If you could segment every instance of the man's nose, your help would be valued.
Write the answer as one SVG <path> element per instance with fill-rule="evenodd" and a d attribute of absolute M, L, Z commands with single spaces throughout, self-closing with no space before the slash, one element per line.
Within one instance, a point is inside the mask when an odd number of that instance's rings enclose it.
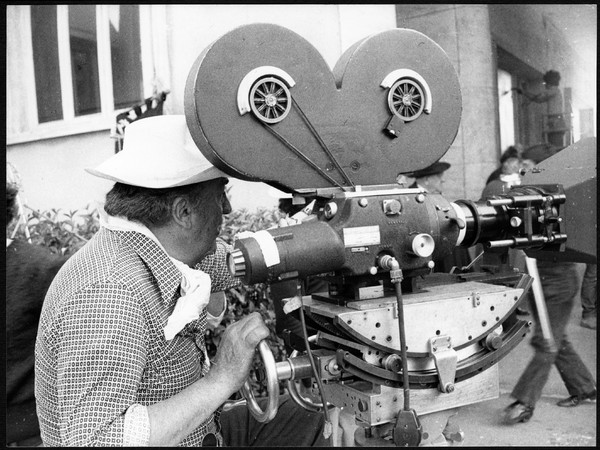
<path fill-rule="evenodd" d="M 224 197 L 222 208 L 223 214 L 229 214 L 232 210 L 232 209 L 231 205 L 227 196 Z"/>

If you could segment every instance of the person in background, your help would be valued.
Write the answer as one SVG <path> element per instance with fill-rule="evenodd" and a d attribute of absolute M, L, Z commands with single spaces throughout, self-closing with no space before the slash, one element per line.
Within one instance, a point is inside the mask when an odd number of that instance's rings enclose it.
<path fill-rule="evenodd" d="M 495 195 L 507 193 L 512 186 L 520 184 L 520 177 L 519 173 L 521 166 L 521 161 L 517 147 L 511 146 L 501 155 L 501 166 L 489 176 L 484 189 L 481 195 L 482 199 Z"/>
<path fill-rule="evenodd" d="M 444 173 L 452 166 L 448 163 L 438 161 L 423 169 L 415 171 L 406 175 L 416 179 L 408 188 L 413 188 L 420 187 L 424 189 L 429 193 L 436 194 L 442 194 L 442 188 L 445 181 L 444 178 Z"/>
<path fill-rule="evenodd" d="M 596 382 L 568 339 L 566 332 L 572 309 L 580 289 L 577 271 L 577 263 L 538 259 L 537 265 L 551 329 L 555 344 L 554 346 L 544 338 L 539 324 L 535 324 L 531 344 L 535 352 L 533 357 L 520 377 L 511 394 L 515 401 L 505 408 L 503 415 L 504 422 L 511 425 L 521 422 L 527 422 L 532 416 L 537 402 L 547 381 L 552 365 L 556 366 L 570 396 L 556 403 L 561 407 L 574 407 L 582 404 L 595 402 L 597 397 Z M 530 160 L 535 165 L 556 153 L 555 146 L 534 146 L 524 152 L 523 158 Z"/>
<path fill-rule="evenodd" d="M 554 70 L 549 70 L 543 76 L 543 82 L 546 89 L 542 92 L 531 92 L 524 87 L 512 89 L 530 101 L 537 103 L 547 103 L 547 108 L 546 112 L 548 132 L 548 140 L 551 144 L 561 147 L 564 145 L 563 139 L 565 132 L 566 125 L 564 117 L 565 112 L 564 110 L 563 97 L 559 87 L 561 76 L 559 72 Z"/>
<path fill-rule="evenodd" d="M 486 181 L 487 186 L 491 181 L 503 178 L 503 181 L 511 182 L 507 175 L 518 174 L 521 167 L 521 163 L 519 151 L 516 146 L 509 146 L 502 154 L 500 158 L 500 166 L 491 173 Z"/>
<path fill-rule="evenodd" d="M 596 330 L 597 320 L 597 264 L 586 264 L 582 282 L 581 292 L 582 314 L 580 325 L 585 328 Z"/>
<path fill-rule="evenodd" d="M 212 165 L 193 143 L 183 115 L 168 115 L 139 119 L 126 127 L 123 149 L 89 173 L 115 182 L 101 213 L 101 229 L 61 268 L 48 290 L 41 315 L 36 345 L 35 392 L 42 439 L 45 446 L 296 446 L 325 445 L 322 414 L 305 411 L 283 398 L 276 417 L 266 425 L 257 422 L 243 405 L 222 412 L 222 406 L 247 380 L 257 344 L 270 334 L 259 313 L 253 313 L 228 326 L 223 333 L 213 362 L 209 360 L 204 340 L 206 328 L 218 326 L 227 308 L 225 295 L 210 296 L 238 283 L 227 272 L 225 244 L 217 242 L 224 215 L 232 210 L 225 191 L 228 176 Z"/>
<path fill-rule="evenodd" d="M 42 443 L 36 409 L 34 390 L 34 354 L 37 329 L 44 298 L 52 280 L 68 257 L 57 255 L 45 247 L 17 239 L 7 239 L 6 256 L 6 330 L 6 444 L 10 446 L 37 446 Z M 16 183 L 6 182 L 6 225 L 7 231 L 18 214 L 16 201 L 19 189 Z"/>

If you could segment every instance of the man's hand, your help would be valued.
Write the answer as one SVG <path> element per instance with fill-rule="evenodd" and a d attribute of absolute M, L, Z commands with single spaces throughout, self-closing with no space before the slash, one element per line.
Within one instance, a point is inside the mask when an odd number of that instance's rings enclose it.
<path fill-rule="evenodd" d="M 203 422 L 207 420 L 231 395 L 239 390 L 248 377 L 255 349 L 259 342 L 269 336 L 269 330 L 264 323 L 259 313 L 255 312 L 234 323 L 226 328 L 222 336 L 215 360 L 207 375 L 171 397 L 148 406 L 148 415 L 150 422 L 150 431 L 149 446 L 176 446 Z"/>
<path fill-rule="evenodd" d="M 256 347 L 258 343 L 269 336 L 269 330 L 258 312 L 255 312 L 228 326 L 223 333 L 211 371 L 214 376 L 221 377 L 229 380 L 233 392 L 239 390 L 248 377 Z"/>

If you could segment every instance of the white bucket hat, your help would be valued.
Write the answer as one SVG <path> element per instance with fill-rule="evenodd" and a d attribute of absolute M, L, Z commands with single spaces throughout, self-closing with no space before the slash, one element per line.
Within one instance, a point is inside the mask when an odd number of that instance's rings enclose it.
<path fill-rule="evenodd" d="M 211 164 L 194 143 L 187 127 L 184 115 L 162 115 L 137 120 L 125 127 L 124 145 L 122 150 L 95 168 L 84 169 L 90 174 L 125 184 L 149 188 L 167 188 L 187 185 L 222 177 L 230 177 Z"/>

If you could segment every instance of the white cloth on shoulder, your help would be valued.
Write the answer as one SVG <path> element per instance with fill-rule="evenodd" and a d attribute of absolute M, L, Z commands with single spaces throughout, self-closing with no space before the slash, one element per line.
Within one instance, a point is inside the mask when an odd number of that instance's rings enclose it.
<path fill-rule="evenodd" d="M 178 300 L 172 313 L 169 317 L 163 331 L 168 342 L 190 322 L 197 319 L 204 308 L 207 308 L 211 295 L 211 282 L 210 275 L 198 269 L 193 269 L 183 262 L 169 256 L 171 260 L 182 275 L 180 290 L 181 296 Z M 119 217 L 108 215 L 103 208 L 98 208 L 100 216 L 100 224 L 106 228 L 116 231 L 133 231 L 141 233 L 153 240 L 168 254 L 166 250 L 151 231 L 145 225 Z M 212 328 L 216 327 L 222 319 L 226 308 L 223 308 L 221 315 L 216 317 L 207 312 L 207 318 L 208 326 Z"/>

